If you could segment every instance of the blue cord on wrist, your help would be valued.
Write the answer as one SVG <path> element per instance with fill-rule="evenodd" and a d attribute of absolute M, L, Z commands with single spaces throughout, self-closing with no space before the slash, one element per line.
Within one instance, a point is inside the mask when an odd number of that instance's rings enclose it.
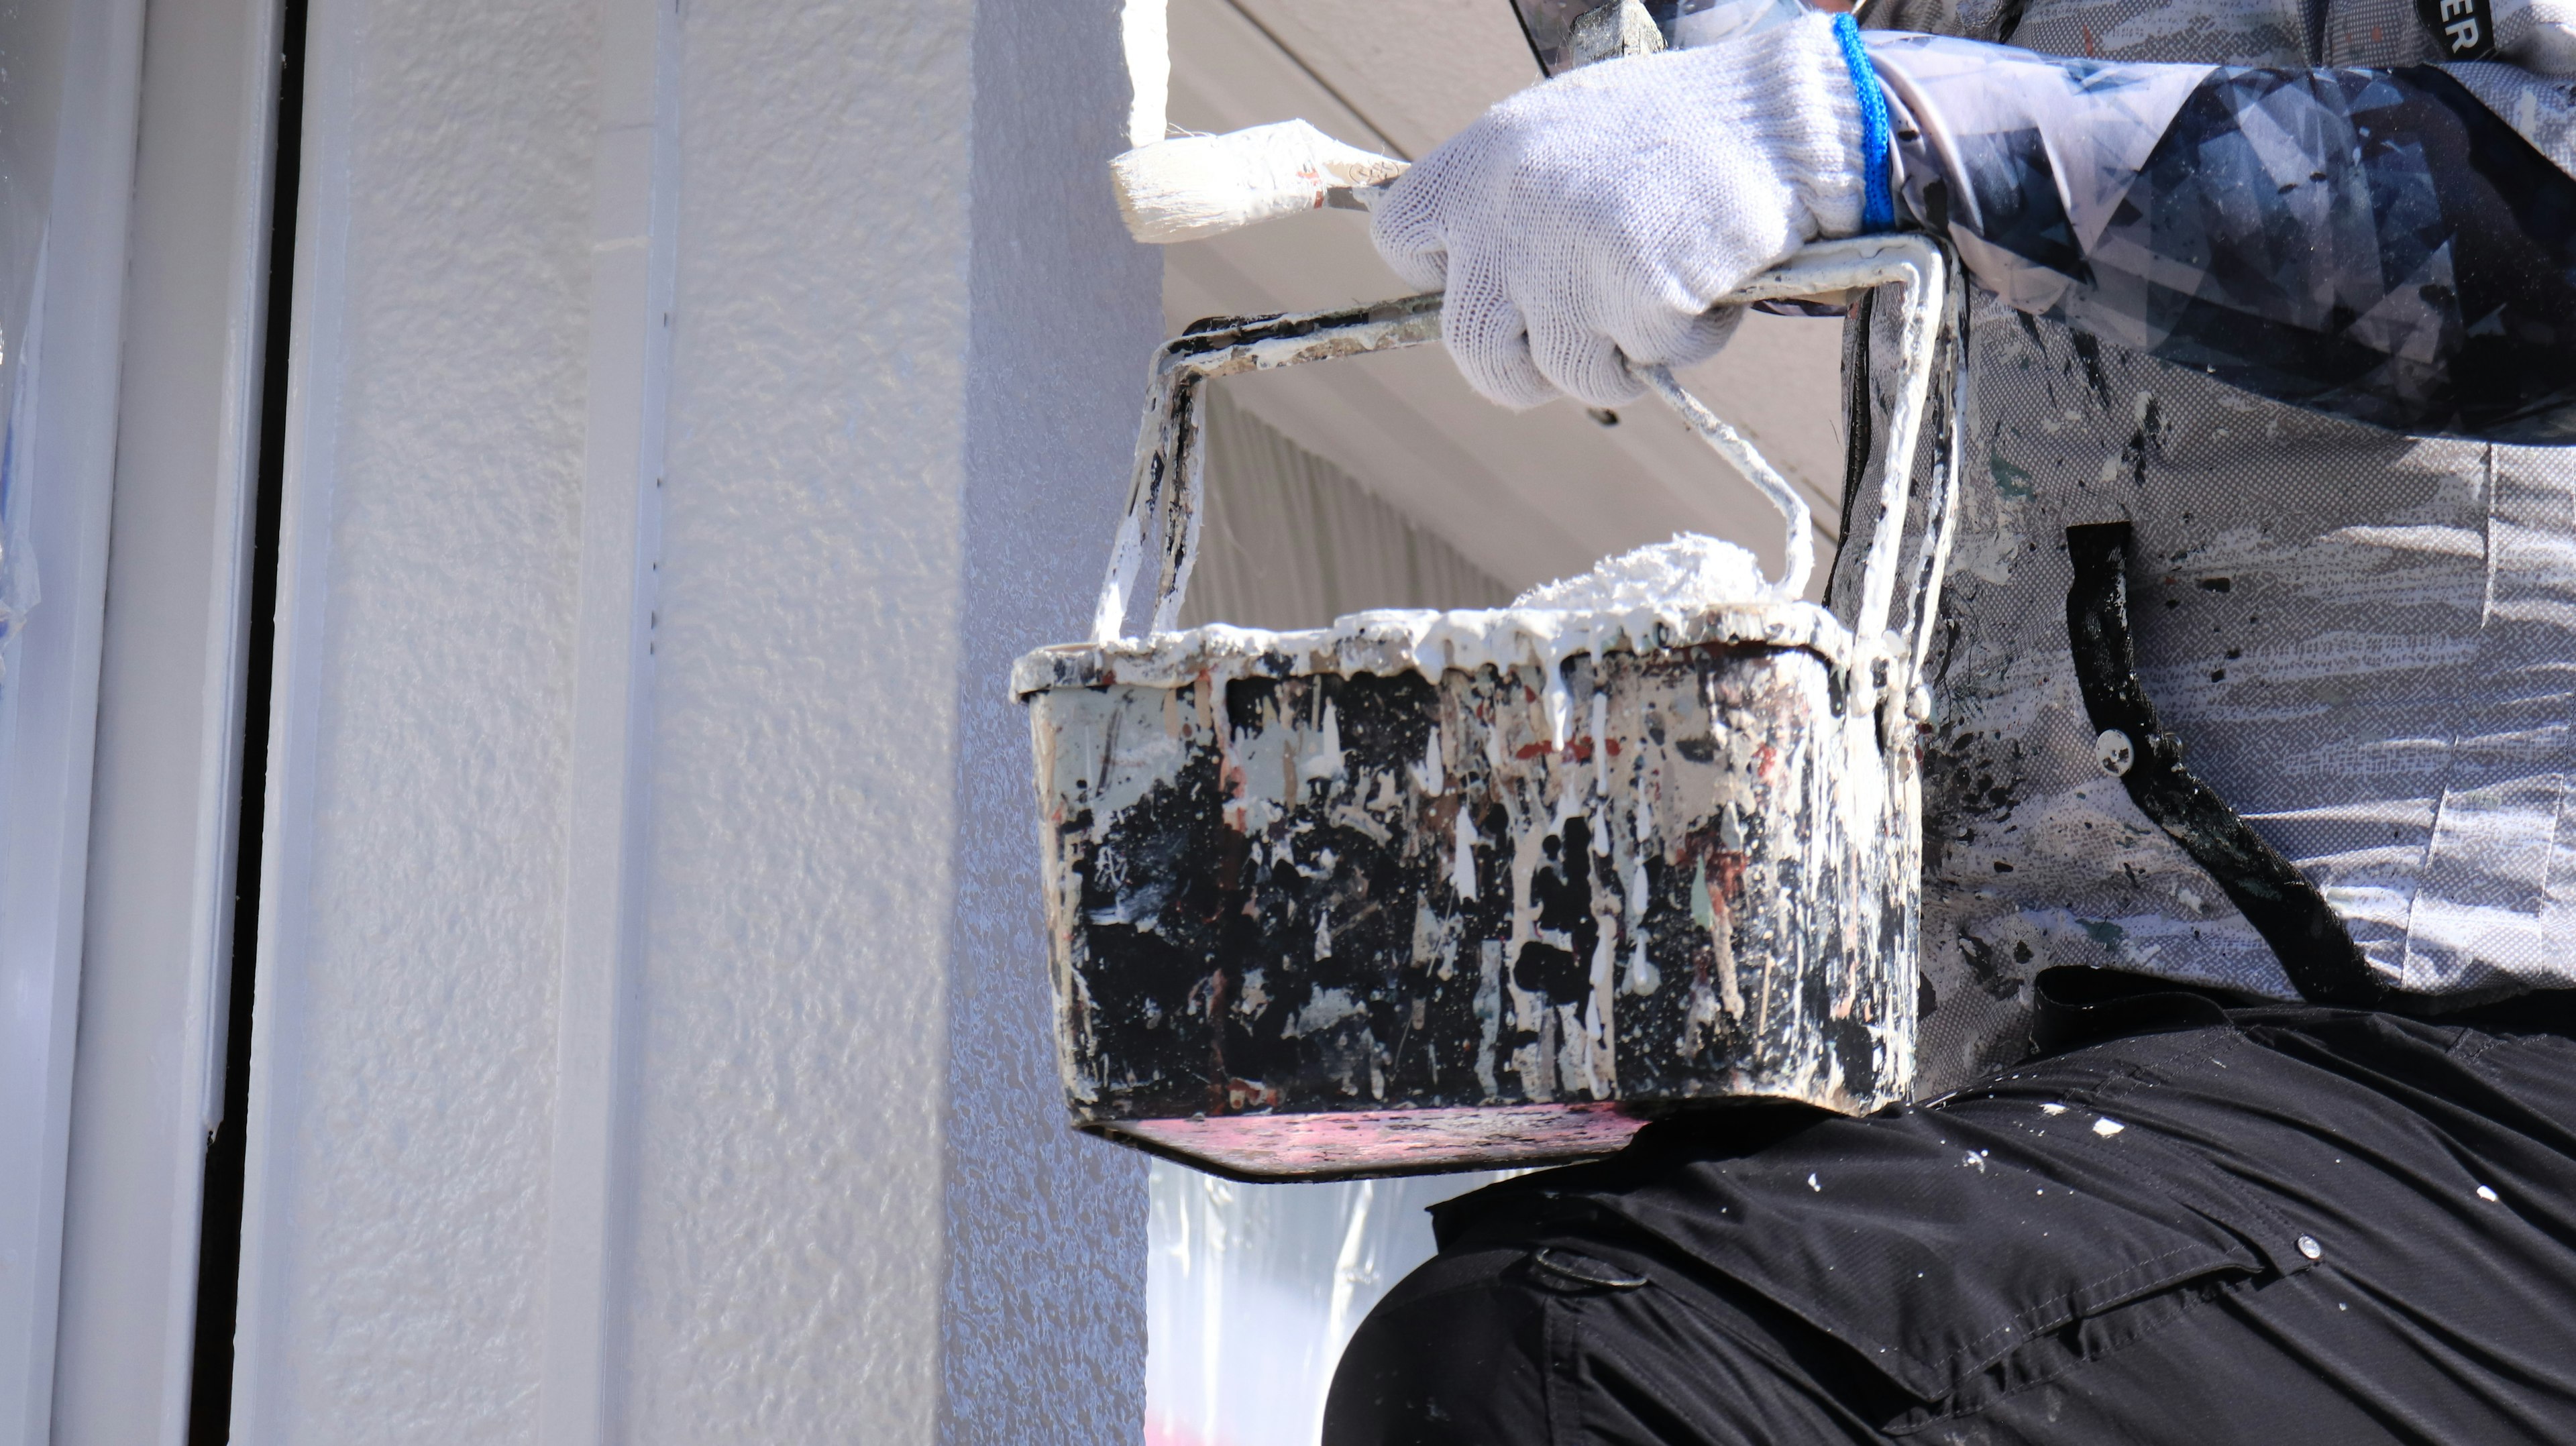
<path fill-rule="evenodd" d="M 1861 228 L 1864 234 L 1894 231 L 1896 215 L 1890 180 L 1892 144 L 1892 129 L 1885 97 L 1853 16 L 1847 13 L 1836 14 L 1831 24 L 1856 88 L 1862 128 L 1861 162 L 1864 175 L 1864 209 Z"/>

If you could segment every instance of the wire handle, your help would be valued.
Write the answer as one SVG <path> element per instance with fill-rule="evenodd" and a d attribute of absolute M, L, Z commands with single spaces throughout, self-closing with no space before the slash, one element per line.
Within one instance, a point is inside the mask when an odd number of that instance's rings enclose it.
<path fill-rule="evenodd" d="M 1095 645 L 1120 639 L 1150 546 L 1160 558 L 1148 631 L 1172 632 L 1196 560 L 1204 494 L 1199 402 L 1202 384 L 1214 378 L 1427 344 L 1440 338 L 1441 295 L 1431 293 L 1338 310 L 1227 321 L 1171 339 L 1154 356 L 1128 501 L 1090 628 Z M 1884 647 L 1911 680 L 1920 673 L 1948 554 L 1957 487 L 1956 354 L 1952 352 L 1948 447 L 1933 462 L 1933 483 L 1904 638 L 1886 637 L 1907 538 L 1903 535 L 1917 448 L 1944 336 L 1955 333 L 1961 292 L 1947 245 L 1917 233 L 1817 242 L 1737 289 L 1720 304 L 1831 297 L 1890 284 L 1903 288 L 1905 308 L 1899 346 L 1899 379 L 1853 630 L 1866 647 Z M 1793 601 L 1804 592 L 1813 570 L 1812 515 L 1804 497 L 1744 437 L 1678 384 L 1665 367 L 1639 369 L 1650 390 L 1779 509 L 1786 531 L 1783 573 L 1766 588 L 1775 601 Z"/>

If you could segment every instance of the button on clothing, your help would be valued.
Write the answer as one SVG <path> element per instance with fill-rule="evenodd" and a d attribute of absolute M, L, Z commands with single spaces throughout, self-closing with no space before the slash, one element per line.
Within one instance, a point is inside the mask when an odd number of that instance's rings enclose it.
<path fill-rule="evenodd" d="M 1387 1296 L 1347 1348 L 1327 1413 L 1326 1446 L 1552 1443 L 2019 1442 L 2154 1443 L 2564 1442 L 2576 1438 L 2576 1104 L 2576 1039 L 2299 1006 L 2223 1009 L 2164 993 L 2130 1009 L 2129 1022 L 2183 1026 L 2092 1044 L 2022 1065 L 1933 1106 L 1857 1120 L 1759 1106 L 1662 1122 L 1616 1159 L 1509 1181 L 1441 1207 L 1442 1254 Z"/>

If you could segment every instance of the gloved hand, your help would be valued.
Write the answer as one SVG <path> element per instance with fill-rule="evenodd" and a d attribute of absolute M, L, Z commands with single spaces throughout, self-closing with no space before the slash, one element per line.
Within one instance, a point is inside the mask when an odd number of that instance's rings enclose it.
<path fill-rule="evenodd" d="M 1376 207 L 1372 234 L 1385 261 L 1412 286 L 1447 290 L 1443 337 L 1469 383 L 1495 402 L 1527 408 L 1568 392 L 1592 405 L 1616 405 L 1641 393 L 1627 363 L 1683 365 L 1715 353 L 1733 329 L 1738 311 L 1708 312 L 1711 303 L 1813 238 L 1857 233 L 1864 209 L 1860 109 L 1853 81 L 1826 16 L 1819 14 L 1714 45 L 1589 65 L 1506 100 L 1412 168 Z"/>

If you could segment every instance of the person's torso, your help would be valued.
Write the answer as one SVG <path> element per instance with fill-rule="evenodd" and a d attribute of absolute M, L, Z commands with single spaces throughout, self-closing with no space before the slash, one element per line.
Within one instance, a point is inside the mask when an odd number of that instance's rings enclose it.
<path fill-rule="evenodd" d="M 2030 977 L 2048 965 L 2095 964 L 2292 997 L 2277 960 L 2202 869 L 2143 816 L 2103 768 L 2070 667 L 2066 527 L 2127 520 L 2140 676 L 2191 768 L 2326 894 L 2377 971 L 2409 992 L 2468 995 L 2575 980 L 2576 828 L 2565 801 L 2576 758 L 2576 450 L 2406 436 L 2268 401 L 1978 294 L 1973 309 L 1962 509 L 1935 652 L 1937 726 L 1926 757 L 1923 1078 L 1933 1087 L 2018 1053 Z M 2057 54 L 2265 66 L 2390 65 L 2434 58 L 2411 0 L 2344 0 L 2320 12 L 2285 0 L 2029 0 L 2018 15 L 1920 0 L 1872 23 L 1966 34 Z"/>

